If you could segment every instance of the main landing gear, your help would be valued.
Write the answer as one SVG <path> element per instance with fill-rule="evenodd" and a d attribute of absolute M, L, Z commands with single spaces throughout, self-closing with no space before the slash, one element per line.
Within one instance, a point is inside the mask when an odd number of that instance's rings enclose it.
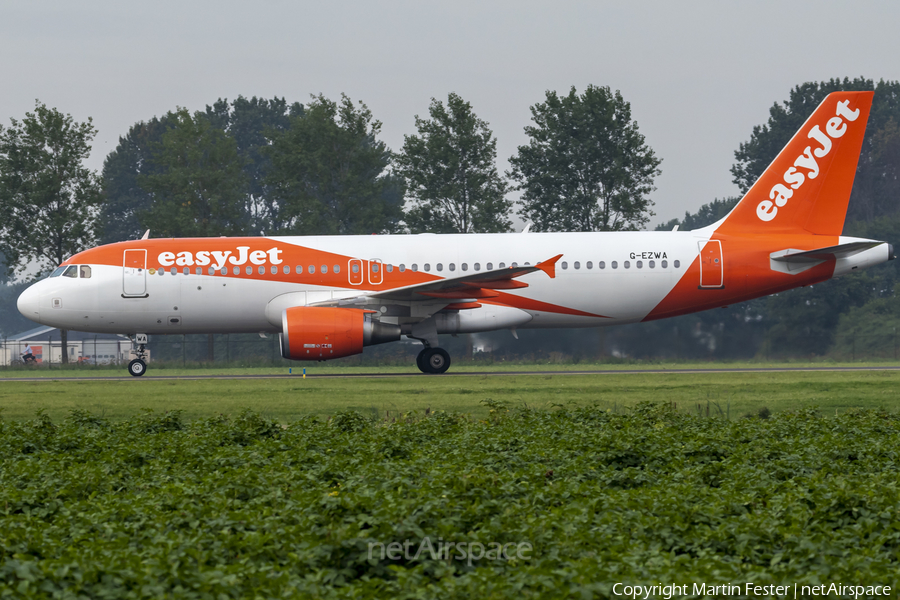
<path fill-rule="evenodd" d="M 444 373 L 448 370 L 451 363 L 449 354 L 442 348 L 426 346 L 417 356 L 416 361 L 417 366 L 423 373 L 430 374 L 440 374 Z"/>
<path fill-rule="evenodd" d="M 127 368 L 130 375 L 137 377 L 141 376 L 145 373 L 147 368 L 146 359 L 147 352 L 145 348 L 148 340 L 146 334 L 136 334 L 132 339 L 134 344 L 138 345 L 137 350 L 131 350 L 138 357 L 129 363 Z"/>

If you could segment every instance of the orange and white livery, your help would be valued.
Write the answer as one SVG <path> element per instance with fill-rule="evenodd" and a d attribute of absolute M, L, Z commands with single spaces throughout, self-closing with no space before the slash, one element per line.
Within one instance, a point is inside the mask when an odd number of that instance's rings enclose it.
<path fill-rule="evenodd" d="M 18 309 L 33 321 L 66 329 L 127 334 L 136 341 L 138 357 L 128 367 L 133 376 L 145 373 L 143 352 L 147 334 L 278 332 L 284 357 L 299 360 L 325 360 L 359 353 L 368 345 L 398 340 L 404 335 L 424 343 L 416 364 L 423 372 L 442 373 L 449 367 L 449 355 L 439 347 L 439 335 L 509 329 L 607 326 L 669 317 L 718 307 L 821 281 L 894 258 L 890 244 L 840 235 L 872 100 L 872 92 L 839 92 L 828 96 L 729 215 L 709 227 L 691 231 L 587 233 L 555 233 L 158 239 L 144 239 L 101 246 L 77 254 L 19 296 Z"/>

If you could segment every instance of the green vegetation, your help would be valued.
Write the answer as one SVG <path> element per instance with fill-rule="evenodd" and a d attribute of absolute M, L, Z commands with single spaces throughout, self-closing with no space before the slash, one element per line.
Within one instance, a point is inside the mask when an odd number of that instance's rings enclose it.
<path fill-rule="evenodd" d="M 881 408 L 895 412 L 900 380 L 900 371 L 859 371 L 853 372 L 648 373 L 620 374 L 543 374 L 504 376 L 475 375 L 455 377 L 413 377 L 319 378 L 298 376 L 260 379 L 168 380 L 147 376 L 139 380 L 37 381 L 0 380 L 0 402 L 4 419 L 25 421 L 41 410 L 57 421 L 73 410 L 85 410 L 115 421 L 134 417 L 146 408 L 159 412 L 178 410 L 187 418 L 205 418 L 223 413 L 232 415 L 248 407 L 267 417 L 284 423 L 312 415 L 325 416 L 351 408 L 372 416 L 395 415 L 428 409 L 470 414 L 479 417 L 488 414 L 482 403 L 488 400 L 521 407 L 550 408 L 556 405 L 594 406 L 620 413 L 644 401 L 670 401 L 679 411 L 734 419 L 765 407 L 772 411 L 797 410 L 817 406 L 829 414 L 855 408 Z"/>
<path fill-rule="evenodd" d="M 117 424 L 80 410 L 53 421 L 46 414 L 25 422 L 0 422 L 0 596 L 146 598 L 352 597 L 357 598 L 610 598 L 613 583 L 860 583 L 898 586 L 900 523 L 897 518 L 900 416 L 870 409 L 828 416 L 811 409 L 729 421 L 686 414 L 663 404 L 642 403 L 621 415 L 592 405 L 541 410 L 508 407 L 493 400 L 483 420 L 445 413 L 376 421 L 348 410 L 326 420 L 304 417 L 284 427 L 253 413 L 185 421 L 179 412 L 139 414 Z M 489 550 L 492 544 L 517 544 L 512 560 L 478 557 L 478 544 Z M 393 561 L 379 551 L 393 542 L 403 548 Z"/>

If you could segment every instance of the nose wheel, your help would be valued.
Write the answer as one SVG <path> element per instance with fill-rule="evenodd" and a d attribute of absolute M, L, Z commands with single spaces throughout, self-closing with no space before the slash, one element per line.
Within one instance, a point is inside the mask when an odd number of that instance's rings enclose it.
<path fill-rule="evenodd" d="M 128 371 L 130 375 L 137 377 L 143 375 L 146 371 L 146 364 L 143 360 L 139 359 L 133 359 L 128 365 Z"/>
<path fill-rule="evenodd" d="M 137 349 L 132 351 L 137 358 L 129 362 L 127 369 L 130 375 L 136 377 L 142 376 L 146 372 L 147 368 L 146 358 L 147 354 L 145 346 L 148 342 L 148 338 L 147 334 L 137 334 L 132 338 L 133 344 L 137 344 Z"/>
<path fill-rule="evenodd" d="M 430 374 L 441 374 L 446 372 L 449 368 L 451 361 L 449 354 L 443 348 L 432 348 L 426 347 L 417 355 L 416 362 L 417 366 L 423 373 Z"/>

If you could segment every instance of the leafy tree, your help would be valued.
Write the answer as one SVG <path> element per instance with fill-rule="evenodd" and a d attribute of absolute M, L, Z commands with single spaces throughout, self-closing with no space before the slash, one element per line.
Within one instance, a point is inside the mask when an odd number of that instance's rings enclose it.
<path fill-rule="evenodd" d="M 365 234 L 397 231 L 402 214 L 403 192 L 402 181 L 390 173 L 391 151 L 377 137 L 381 130 L 381 123 L 374 119 L 369 109 L 360 102 L 358 107 L 344 94 L 339 104 L 320 95 L 307 106 L 303 117 L 292 117 L 289 130 L 270 132 L 271 144 L 266 150 L 273 163 L 266 181 L 271 186 L 281 209 L 281 216 L 288 232 L 299 234 Z"/>
<path fill-rule="evenodd" d="M 263 152 L 268 145 L 267 132 L 288 130 L 292 118 L 304 115 L 304 107 L 299 103 L 288 104 L 285 99 L 276 97 L 270 100 L 254 97 L 249 99 L 239 96 L 231 103 L 221 98 L 211 106 L 206 106 L 206 116 L 212 125 L 226 132 L 235 139 L 238 153 L 243 160 L 245 173 L 249 182 L 248 191 L 250 195 L 247 205 L 250 212 L 250 232 L 256 236 L 283 230 L 286 225 L 281 216 L 281 209 L 270 186 L 266 181 L 272 159 Z"/>
<path fill-rule="evenodd" d="M 551 91 L 546 92 L 546 100 L 531 107 L 534 125 L 524 128 L 530 139 L 529 145 L 518 147 L 518 154 L 510 159 L 512 168 L 508 175 L 519 183 L 518 188 L 522 193 L 520 216 L 533 222 L 536 231 L 612 231 L 641 229 L 650 219 L 652 202 L 647 195 L 654 190 L 653 180 L 659 173 L 660 161 L 645 141 L 631 115 L 631 108 L 618 91 L 613 94 L 609 88 L 590 85 L 580 97 L 573 86 L 567 96 L 561 97 Z"/>
<path fill-rule="evenodd" d="M 739 197 L 730 197 L 732 198 L 715 199 L 710 203 L 701 206 L 694 215 L 686 211 L 684 218 L 680 220 L 676 218 L 657 226 L 654 230 L 661 231 L 671 231 L 677 224 L 680 230 L 686 231 L 690 231 L 702 228 L 712 224 L 725 217 L 736 205 L 740 199 Z"/>
<path fill-rule="evenodd" d="M 475 115 L 470 104 L 454 93 L 450 93 L 446 105 L 433 98 L 429 108 L 430 119 L 414 118 L 419 135 L 405 136 L 403 149 L 397 159 L 398 173 L 403 177 L 414 205 L 406 212 L 405 221 L 412 232 L 456 233 L 470 233 L 504 232 L 512 229 L 508 215 L 513 204 L 505 197 L 509 187 L 496 170 L 496 141 L 487 123 Z"/>
<path fill-rule="evenodd" d="M 900 298 L 894 297 L 877 298 L 861 306 L 852 308 L 841 316 L 835 332 L 832 354 L 840 358 L 851 359 L 861 356 L 887 358 L 897 358 L 897 354 L 900 349 Z"/>
<path fill-rule="evenodd" d="M 900 120 L 900 82 L 880 81 L 876 85 L 872 80 L 863 78 L 845 78 L 819 82 L 807 82 L 792 89 L 786 102 L 776 103 L 770 108 L 770 116 L 766 124 L 754 127 L 750 140 L 741 144 L 735 154 L 736 162 L 731 170 L 736 183 L 743 194 L 747 191 L 826 96 L 833 91 L 874 90 L 875 94 L 848 209 L 847 221 L 863 220 L 869 221 L 898 211 L 896 200 L 896 185 L 889 181 L 900 169 L 897 163 L 900 138 L 896 125 Z"/>
<path fill-rule="evenodd" d="M 153 148 L 158 147 L 170 125 L 167 115 L 144 122 L 141 121 L 131 127 L 125 136 L 119 138 L 119 144 L 105 159 L 102 174 L 103 191 L 105 200 L 102 213 L 103 230 L 100 241 L 104 244 L 139 238 L 147 227 L 141 222 L 140 215 L 151 208 L 154 195 L 142 187 L 140 181 L 143 176 L 159 174 L 161 170 L 154 159 Z"/>
<path fill-rule="evenodd" d="M 142 225 L 151 229 L 157 236 L 202 236 L 238 235 L 246 232 L 249 220 L 245 204 L 247 181 L 234 139 L 220 129 L 214 127 L 202 113 L 190 114 L 185 108 L 165 115 L 169 125 L 159 144 L 151 144 L 153 155 L 151 161 L 159 172 L 138 177 L 138 184 L 153 196 L 150 207 L 140 212 L 138 216 Z"/>
<path fill-rule="evenodd" d="M 90 153 L 90 144 L 96 134 L 91 118 L 82 123 L 37 101 L 34 113 L 27 113 L 22 122 L 12 118 L 10 127 L 0 130 L 0 229 L 8 276 L 13 272 L 23 273 L 27 266 L 36 263 L 40 271 L 44 272 L 58 265 L 72 255 L 94 244 L 98 235 L 101 194 L 98 175 L 82 165 Z M 67 340 L 66 332 L 62 331 L 61 338 L 65 349 Z M 68 353 L 62 352 L 63 362 L 67 362 Z"/>
<path fill-rule="evenodd" d="M 766 353 L 770 355 L 823 355 L 830 348 L 841 315 L 853 307 L 865 304 L 873 295 L 868 277 L 847 276 L 829 280 L 819 284 L 794 289 L 768 297 L 766 311 L 770 326 L 766 334 Z"/>
<path fill-rule="evenodd" d="M 54 268 L 70 256 L 95 243 L 101 197 L 98 176 L 81 163 L 90 155 L 90 144 L 96 134 L 91 118 L 79 124 L 71 117 L 38 102 L 33 113 L 27 113 L 22 122 L 11 118 L 11 127 L 0 130 L 0 203 L 2 214 L 3 249 L 9 275 L 14 271 L 21 273 L 31 263 L 36 262 L 42 271 Z"/>
<path fill-rule="evenodd" d="M 249 99 L 239 96 L 233 102 L 221 98 L 211 106 L 207 105 L 205 115 L 211 125 L 234 138 L 247 180 L 245 205 L 247 223 L 246 234 L 261 235 L 283 229 L 278 205 L 264 181 L 271 163 L 261 150 L 269 143 L 264 134 L 270 129 L 283 130 L 289 126 L 291 116 L 303 115 L 303 107 L 298 103 L 288 104 L 284 98 L 265 99 L 254 97 Z M 101 243 L 110 243 L 139 237 L 147 227 L 138 216 L 150 209 L 154 196 L 141 185 L 142 177 L 161 174 L 160 160 L 154 155 L 161 148 L 162 136 L 171 126 L 168 115 L 133 125 L 126 135 L 120 138 L 117 148 L 106 157 L 103 170 L 103 185 L 106 201 L 103 214 L 104 230 Z"/>

